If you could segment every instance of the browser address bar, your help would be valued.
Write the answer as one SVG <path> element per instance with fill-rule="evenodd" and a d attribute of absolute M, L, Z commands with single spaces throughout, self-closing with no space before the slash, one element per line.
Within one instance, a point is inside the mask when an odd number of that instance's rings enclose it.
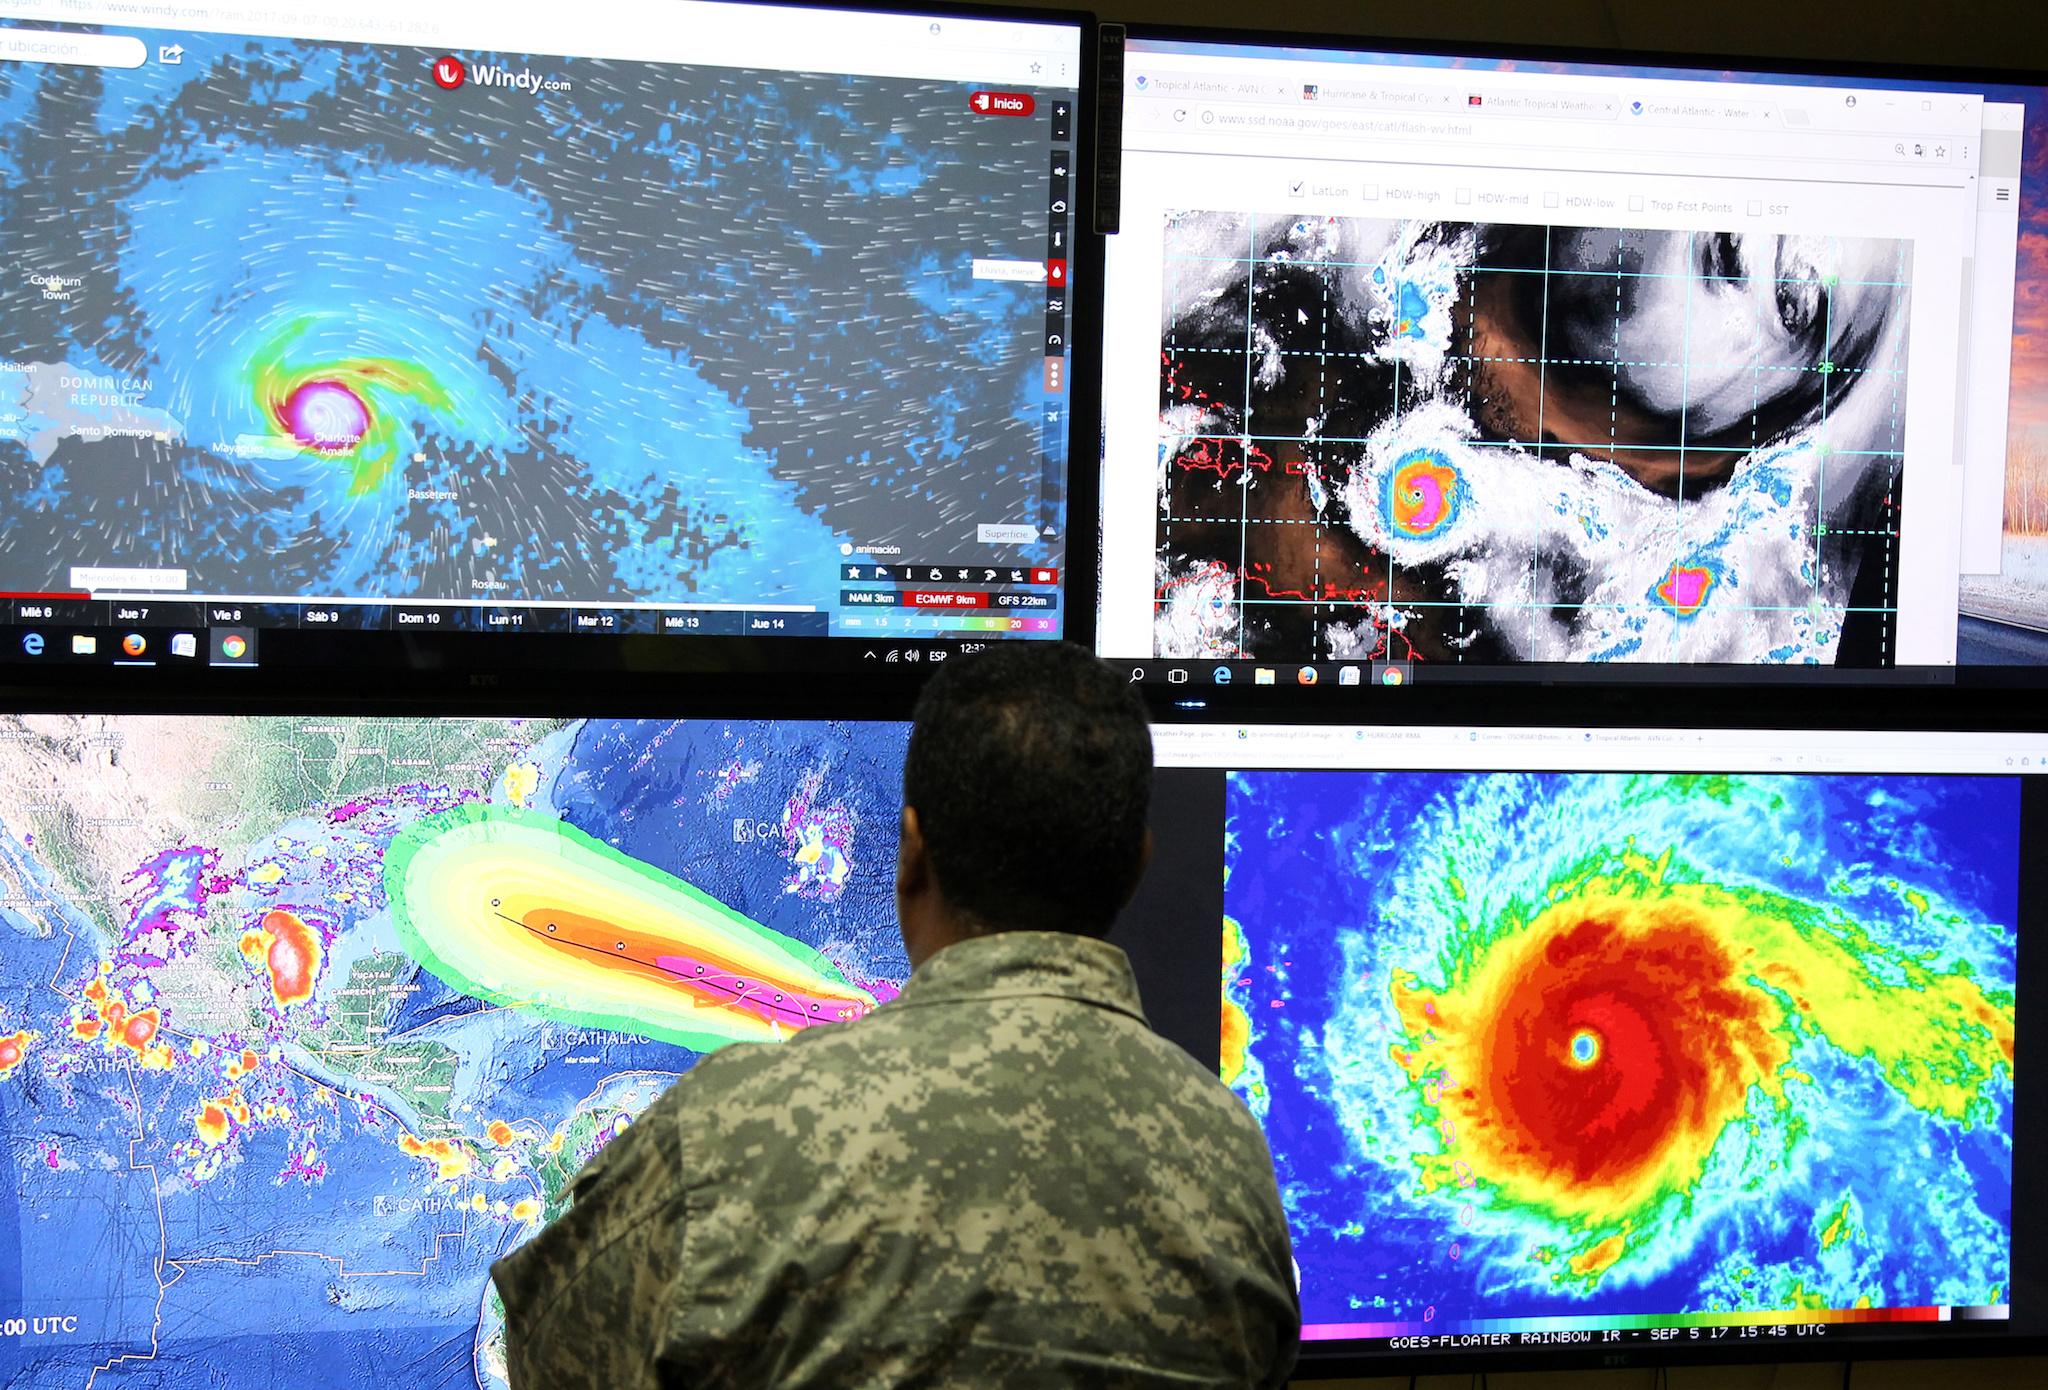
<path fill-rule="evenodd" d="M 1290 106 L 1168 108 L 1162 103 L 1162 114 L 1173 123 L 1205 132 L 1316 138 L 1455 143 L 1524 149 L 1581 150 L 1609 157 L 1619 154 L 1679 154 L 1703 158 L 1722 157 L 1749 162 L 1761 160 L 1879 163 L 1899 167 L 1936 168 L 1955 163 L 1958 148 L 1952 140 L 1831 132 L 1775 132 L 1761 142 L 1753 129 L 1720 130 L 1663 126 L 1576 127 L 1552 122 L 1398 114 L 1356 114 Z"/>

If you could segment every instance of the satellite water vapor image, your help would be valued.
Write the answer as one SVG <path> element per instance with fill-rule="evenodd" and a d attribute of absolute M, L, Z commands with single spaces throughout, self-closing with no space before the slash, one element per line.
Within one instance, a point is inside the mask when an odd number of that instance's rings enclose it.
<path fill-rule="evenodd" d="M 1911 244 L 1894 240 L 1193 211 L 1166 216 L 1153 647 L 1158 656 L 1496 663 L 1638 661 L 1887 665 L 1894 660 Z"/>

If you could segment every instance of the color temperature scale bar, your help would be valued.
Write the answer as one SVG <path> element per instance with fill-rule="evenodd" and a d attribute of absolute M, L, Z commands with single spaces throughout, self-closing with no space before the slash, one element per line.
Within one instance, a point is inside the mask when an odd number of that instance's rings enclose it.
<path fill-rule="evenodd" d="M 1304 1324 L 1300 1336 L 1305 1341 L 1408 1337 L 1429 1339 L 1417 1345 L 1440 1345 L 1439 1339 L 1455 1339 L 1477 1335 L 1535 1334 L 1754 1326 L 2007 1320 L 2010 1316 L 2009 1304 L 1961 1307 L 1941 1306 L 1893 1308 L 1809 1309 L 1653 1315 L 1563 1316 L 1414 1321 Z"/>

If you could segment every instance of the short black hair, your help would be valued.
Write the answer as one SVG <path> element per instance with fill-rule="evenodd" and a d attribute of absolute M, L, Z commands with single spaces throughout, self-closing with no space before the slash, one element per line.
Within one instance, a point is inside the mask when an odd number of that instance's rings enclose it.
<path fill-rule="evenodd" d="M 982 930 L 1043 930 L 1103 936 L 1133 891 L 1142 872 L 1152 772 L 1152 744 L 1145 706 L 1133 689 L 1103 662 L 1075 644 L 1028 641 L 999 644 L 949 660 L 930 680 L 917 703 L 905 766 L 904 803 L 915 810 L 939 887 L 947 902 Z"/>

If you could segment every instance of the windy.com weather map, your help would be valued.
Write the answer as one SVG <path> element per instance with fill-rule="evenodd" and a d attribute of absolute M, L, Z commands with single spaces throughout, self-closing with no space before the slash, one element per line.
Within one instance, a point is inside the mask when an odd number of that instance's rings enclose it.
<path fill-rule="evenodd" d="M 1065 513 L 1063 377 L 1047 383 L 1047 103 L 968 82 L 157 31 L 64 36 L 136 44 L 139 66 L 20 62 L 0 67 L 0 231 L 20 272 L 0 282 L 0 591 L 61 592 L 78 566 L 168 577 L 152 587 L 204 597 L 781 606 L 837 612 L 849 559 L 1057 568 Z M 977 262 L 1031 267 L 1014 279 L 977 274 Z"/>

